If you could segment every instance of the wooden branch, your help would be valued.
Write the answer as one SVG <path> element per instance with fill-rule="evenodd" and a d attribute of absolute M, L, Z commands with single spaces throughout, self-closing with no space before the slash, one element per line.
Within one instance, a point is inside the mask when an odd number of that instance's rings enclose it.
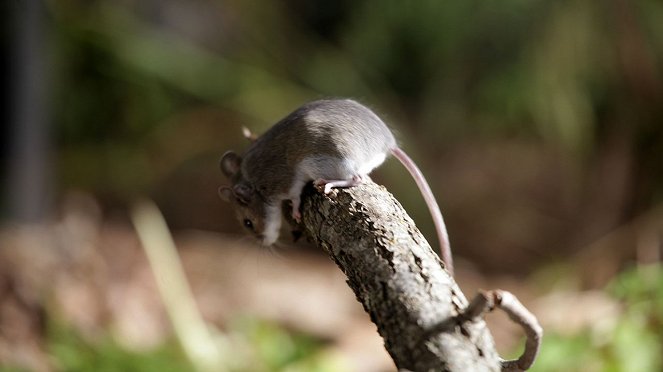
<path fill-rule="evenodd" d="M 435 253 L 398 202 L 385 188 L 371 182 L 356 187 L 334 190 L 327 197 L 309 186 L 304 190 L 302 205 L 304 232 L 309 239 L 325 250 L 347 276 L 347 282 L 383 337 L 386 348 L 399 370 L 424 371 L 499 371 L 502 367 L 491 335 L 481 317 L 461 317 L 468 304 L 466 299 Z"/>

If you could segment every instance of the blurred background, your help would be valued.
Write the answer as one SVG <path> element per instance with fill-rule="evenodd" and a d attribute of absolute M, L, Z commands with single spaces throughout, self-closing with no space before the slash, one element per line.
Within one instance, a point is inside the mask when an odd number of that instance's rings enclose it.
<path fill-rule="evenodd" d="M 1 43 L 4 96 L 0 135 L 0 369 L 10 371 L 186 371 L 196 367 L 172 324 L 129 216 L 135 199 L 150 198 L 159 206 L 173 234 L 195 301 L 223 356 L 217 371 L 394 371 L 374 327 L 344 283 L 344 277 L 323 252 L 302 242 L 293 245 L 283 233 L 281 243 L 271 251 L 257 247 L 243 232 L 215 191 L 225 182 L 217 161 L 226 149 L 243 150 L 242 125 L 259 134 L 306 101 L 326 97 L 352 97 L 370 106 L 395 130 L 403 148 L 417 161 L 433 188 L 447 223 L 457 264 L 457 280 L 469 298 L 480 288 L 501 288 L 515 293 L 539 318 L 546 333 L 536 371 L 663 371 L 663 272 L 660 268 L 663 232 L 663 3 L 657 0 L 561 1 L 545 0 L 455 1 L 169 0 L 21 0 L 1 3 L 4 18 Z M 436 241 L 431 219 L 414 185 L 397 162 L 388 160 L 372 177 L 395 194 L 431 242 Z M 521 332 L 498 314 L 488 318 L 501 355 L 517 356 L 523 341 Z"/>

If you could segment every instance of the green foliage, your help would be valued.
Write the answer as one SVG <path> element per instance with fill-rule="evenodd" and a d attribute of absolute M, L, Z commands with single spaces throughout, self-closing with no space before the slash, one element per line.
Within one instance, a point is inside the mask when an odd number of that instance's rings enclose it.
<path fill-rule="evenodd" d="M 27 369 L 17 367 L 9 366 L 4 366 L 0 365 L 0 372 L 31 372 Z"/>
<path fill-rule="evenodd" d="M 663 335 L 661 331 L 663 323 L 663 267 L 655 265 L 631 270 L 620 275 L 605 290 L 623 303 L 623 312 L 615 321 L 614 327 L 608 331 L 597 332 L 591 329 L 586 329 L 572 336 L 561 335 L 553 332 L 545 334 L 539 357 L 531 371 L 579 371 L 640 372 L 659 371 L 663 369 Z"/>
<path fill-rule="evenodd" d="M 339 357 L 325 350 L 325 344 L 319 340 L 307 335 L 291 331 L 273 323 L 246 317 L 232 323 L 229 332 L 234 343 L 229 347 L 233 352 L 227 354 L 225 363 L 230 371 L 243 372 L 269 372 L 273 371 L 302 372 L 332 372 L 346 369 Z M 58 324 L 50 327 L 47 340 L 47 349 L 59 371 L 75 372 L 100 371 L 169 372 L 192 371 L 193 367 L 188 361 L 176 341 L 172 340 L 152 350 L 146 351 L 132 351 L 128 350 L 106 335 L 94 341 L 89 340 L 64 324 Z M 0 367 L 1 372 L 22 372 L 20 368 Z"/>
<path fill-rule="evenodd" d="M 270 322 L 249 318 L 244 318 L 234 323 L 233 330 L 239 333 L 249 346 L 248 354 L 252 355 L 242 362 L 241 371 L 286 371 L 290 372 L 305 371 L 330 372 L 344 370 L 342 361 L 336 356 L 325 351 L 324 343 L 310 336 L 296 332 L 289 331 L 280 326 Z"/>
<path fill-rule="evenodd" d="M 178 346 L 173 341 L 148 352 L 138 352 L 126 350 L 109 337 L 104 337 L 96 342 L 87 341 L 74 331 L 63 327 L 56 327 L 49 333 L 48 344 L 48 349 L 54 360 L 58 370 L 72 372 L 103 371 L 166 372 L 191 371 L 192 367 L 186 360 Z"/>

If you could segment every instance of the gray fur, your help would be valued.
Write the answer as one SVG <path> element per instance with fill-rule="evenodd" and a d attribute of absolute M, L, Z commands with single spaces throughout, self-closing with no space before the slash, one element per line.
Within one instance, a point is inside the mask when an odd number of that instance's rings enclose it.
<path fill-rule="evenodd" d="M 358 174 L 361 166 L 368 162 L 378 154 L 387 154 L 397 144 L 390 130 L 371 110 L 352 100 L 319 100 L 304 105 L 280 121 L 255 141 L 244 155 L 241 168 L 243 178 L 253 184 L 256 190 L 270 203 L 289 194 L 294 178 L 305 177 L 307 182 L 316 179 L 346 179 Z"/>

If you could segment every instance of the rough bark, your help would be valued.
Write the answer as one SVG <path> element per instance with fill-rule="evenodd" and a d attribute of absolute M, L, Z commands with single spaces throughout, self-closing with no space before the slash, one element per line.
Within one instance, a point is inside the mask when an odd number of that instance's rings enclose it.
<path fill-rule="evenodd" d="M 302 206 L 304 231 L 309 239 L 325 250 L 347 276 L 347 282 L 383 337 L 386 348 L 399 370 L 422 371 L 500 371 L 500 361 L 491 334 L 481 318 L 468 320 L 461 316 L 468 302 L 444 266 L 400 204 L 385 188 L 371 182 L 360 186 L 344 189 L 336 189 L 326 196 L 309 187 L 305 189 Z"/>

